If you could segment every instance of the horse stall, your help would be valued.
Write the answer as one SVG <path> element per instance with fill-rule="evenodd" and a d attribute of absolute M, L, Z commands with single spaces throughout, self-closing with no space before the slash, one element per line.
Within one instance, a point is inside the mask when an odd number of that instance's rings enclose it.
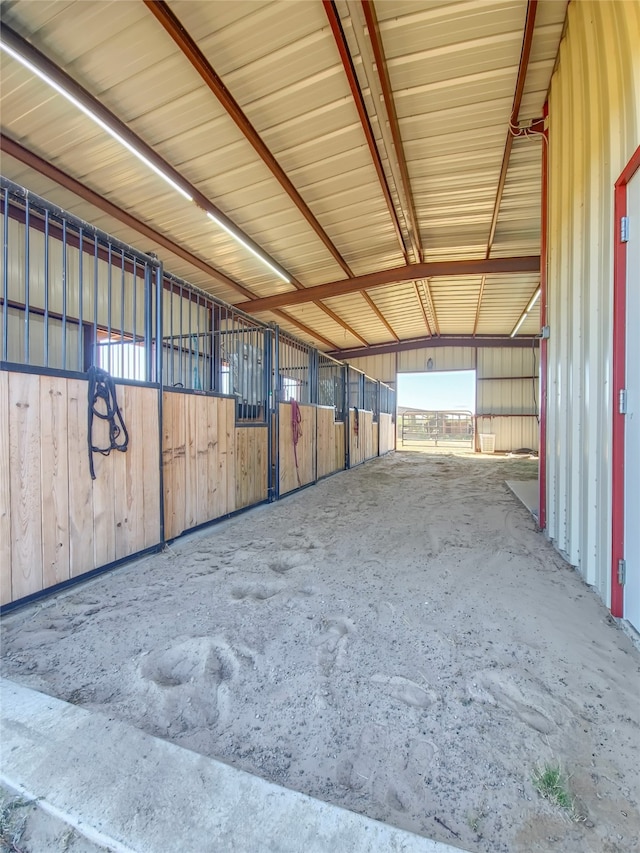
<path fill-rule="evenodd" d="M 0 555 L 2 565 L 1 604 L 5 606 L 115 566 L 125 560 L 158 549 L 180 535 L 257 504 L 269 502 L 347 467 L 348 453 L 352 466 L 388 450 L 391 415 L 377 410 L 396 406 L 392 391 L 275 326 L 265 324 L 165 271 L 155 256 L 144 254 L 3 179 L 2 217 L 5 251 L 2 256 L 0 416 L 8 428 L 0 432 Z"/>

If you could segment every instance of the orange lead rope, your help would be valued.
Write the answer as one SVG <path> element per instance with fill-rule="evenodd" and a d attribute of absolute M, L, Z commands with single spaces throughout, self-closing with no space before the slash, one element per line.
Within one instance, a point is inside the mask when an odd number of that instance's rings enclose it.
<path fill-rule="evenodd" d="M 291 410 L 291 415 L 292 437 L 295 463 L 298 486 L 301 487 L 297 454 L 297 446 L 299 439 L 302 434 L 301 427 L 301 423 L 302 419 L 300 409 L 296 400 L 292 397 L 290 398 Z"/>

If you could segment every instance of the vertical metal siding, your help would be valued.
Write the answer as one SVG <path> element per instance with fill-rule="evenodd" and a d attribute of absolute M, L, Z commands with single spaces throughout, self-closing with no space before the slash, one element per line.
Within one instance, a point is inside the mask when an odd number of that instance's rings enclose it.
<path fill-rule="evenodd" d="M 539 410 L 539 386 L 538 382 L 539 350 L 537 345 L 530 348 L 479 348 L 477 359 L 477 394 L 476 407 L 478 432 L 487 432 L 496 434 L 496 449 L 502 451 L 512 451 L 523 448 L 538 449 L 539 441 L 539 426 L 536 416 Z M 498 416 L 489 418 L 484 415 Z"/>
<path fill-rule="evenodd" d="M 552 334 L 549 341 L 547 471 L 548 535 L 609 604 L 610 600 L 611 492 L 611 390 L 613 254 L 613 185 L 640 141 L 640 2 L 577 0 L 569 5 L 566 33 L 561 45 L 549 97 L 549 210 L 548 319 Z"/>

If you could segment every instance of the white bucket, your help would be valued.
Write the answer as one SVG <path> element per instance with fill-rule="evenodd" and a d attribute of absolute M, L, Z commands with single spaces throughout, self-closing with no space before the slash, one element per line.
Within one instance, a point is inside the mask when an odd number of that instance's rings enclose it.
<path fill-rule="evenodd" d="M 495 453 L 495 434 L 487 434 L 479 433 L 480 451 L 483 453 Z"/>

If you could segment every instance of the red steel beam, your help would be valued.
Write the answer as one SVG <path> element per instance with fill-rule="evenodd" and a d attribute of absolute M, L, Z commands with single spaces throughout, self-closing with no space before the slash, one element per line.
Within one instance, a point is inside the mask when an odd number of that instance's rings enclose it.
<path fill-rule="evenodd" d="M 395 340 L 399 342 L 399 338 L 380 310 L 375 304 L 372 299 L 366 291 L 362 291 L 362 295 L 367 303 Z"/>
<path fill-rule="evenodd" d="M 421 296 L 418 282 L 414 282 L 415 291 L 423 316 L 427 330 L 430 337 L 432 334 L 431 328 L 428 316 L 422 300 L 422 296 Z"/>
<path fill-rule="evenodd" d="M 353 278 L 353 272 L 297 190 L 257 131 L 191 36 L 164 0 L 143 0 L 147 8 L 154 16 L 190 63 L 267 167 L 337 263 L 349 278 Z M 315 304 L 350 334 L 367 346 L 367 342 L 348 324 L 332 311 L 320 303 Z M 302 289 L 303 285 L 291 277 L 291 281 L 298 290 Z"/>
<path fill-rule="evenodd" d="M 535 26 L 535 22 L 538 0 L 528 0 L 523 35 L 523 40 L 514 96 L 499 177 L 487 244 L 486 258 L 490 257 L 495 237 L 500 209 L 507 175 L 514 137 L 514 130 L 517 126 L 520 108 L 524 90 Z M 475 318 L 473 334 L 476 335 L 479 320 L 485 282 L 484 277 L 481 286 Z"/>
<path fill-rule="evenodd" d="M 513 338 L 506 336 L 446 336 L 416 338 L 403 340 L 398 343 L 386 343 L 363 348 L 340 349 L 331 351 L 327 354 L 339 360 L 394 353 L 417 349 L 451 347 L 463 347 L 482 348 L 487 347 L 526 348 L 530 349 L 539 340 L 534 337 L 521 337 Z"/>
<path fill-rule="evenodd" d="M 504 189 L 514 137 L 513 129 L 517 127 L 519 112 L 522 100 L 533 38 L 538 0 L 528 0 L 521 54 L 513 103 L 510 118 L 510 124 L 507 134 L 492 217 L 486 253 L 486 258 L 490 256 L 495 236 L 500 207 Z"/>
<path fill-rule="evenodd" d="M 320 224 L 287 175 L 214 69 L 175 14 L 164 0 L 142 0 L 181 51 L 254 149 L 338 264 L 350 278 L 353 274 L 347 263 Z"/>
<path fill-rule="evenodd" d="M 251 291 L 212 266 L 205 261 L 122 209 L 63 171 L 22 146 L 4 134 L 0 134 L 0 150 L 50 179 L 140 234 L 179 257 L 217 281 L 221 282 L 249 300 L 258 298 Z M 324 345 L 333 348 L 335 344 L 285 312 L 276 310 L 273 313 L 282 319 L 297 326 L 300 330 L 312 336 Z M 240 303 L 238 307 L 244 307 L 244 303 Z"/>
<path fill-rule="evenodd" d="M 311 287 L 304 290 L 278 294 L 257 299 L 242 309 L 252 313 L 266 311 L 275 308 L 344 295 L 361 290 L 433 277 L 540 272 L 540 255 L 504 258 L 426 262 L 379 271 L 347 280 L 341 280 Z"/>
<path fill-rule="evenodd" d="M 412 246 L 419 262 L 423 262 L 423 252 L 417 215 L 407 163 L 389 74 L 374 4 L 371 0 L 361 0 L 366 24 L 373 50 L 384 101 L 397 159 L 411 228 Z M 424 282 L 425 293 L 432 312 L 435 333 L 439 335 L 439 326 L 431 289 L 428 282 Z"/>
<path fill-rule="evenodd" d="M 355 69 L 342 24 L 335 2 L 331 0 L 323 0 L 323 4 L 334 38 L 352 94 L 371 156 L 400 247 L 406 262 L 408 258 L 397 211 L 394 204 L 382 162 Z"/>
<path fill-rule="evenodd" d="M 366 0 L 362 0 L 362 7 L 372 46 L 386 110 L 402 181 L 404 194 L 408 209 L 408 216 L 411 226 L 413 247 L 418 259 L 422 261 L 422 251 L 415 207 L 406 160 L 390 81 L 386 59 L 384 52 L 374 5 Z"/>

